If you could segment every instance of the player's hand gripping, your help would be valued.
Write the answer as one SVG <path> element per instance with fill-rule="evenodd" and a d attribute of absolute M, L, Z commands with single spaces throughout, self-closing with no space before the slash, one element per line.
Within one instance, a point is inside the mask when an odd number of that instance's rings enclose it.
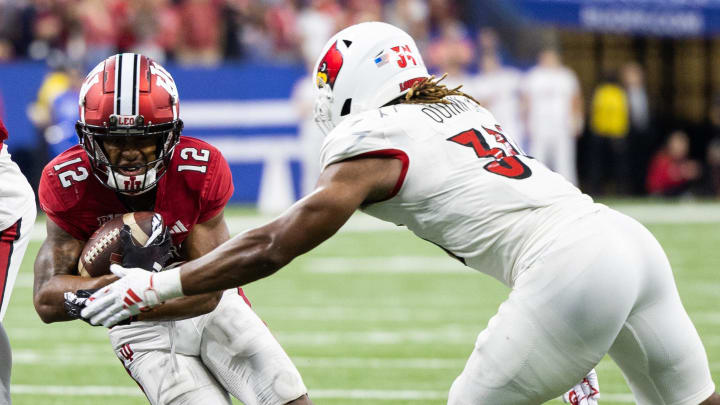
<path fill-rule="evenodd" d="M 74 293 L 70 292 L 64 292 L 64 307 L 68 315 L 74 319 L 80 319 L 88 323 L 91 323 L 89 321 L 81 316 L 81 312 L 87 305 L 89 297 L 98 290 L 97 288 L 95 289 L 84 289 L 78 290 Z M 118 325 L 126 325 L 136 320 L 136 316 L 132 316 L 118 323 Z"/>
<path fill-rule="evenodd" d="M 564 402 L 573 405 L 597 405 L 600 397 L 598 377 L 594 367 L 587 375 L 585 378 L 564 394 L 562 398 Z"/>
<path fill-rule="evenodd" d="M 127 225 L 122 228 L 121 239 L 123 243 L 123 266 L 112 265 L 110 270 L 121 279 L 101 289 L 89 298 L 85 308 L 81 312 L 81 316 L 92 324 L 110 327 L 162 303 L 167 299 L 182 295 L 179 277 L 179 268 L 161 274 L 152 273 L 161 270 L 171 256 L 170 250 L 172 243 L 168 228 L 164 227 L 160 221 L 153 221 L 153 228 L 152 233 L 145 244 L 141 246 L 136 244 Z"/>
<path fill-rule="evenodd" d="M 168 228 L 164 226 L 158 214 L 154 214 L 158 217 L 152 219 L 152 232 L 146 243 L 142 245 L 137 244 L 132 236 L 132 231 L 128 225 L 124 225 L 120 234 L 123 252 L 122 265 L 126 268 L 139 268 L 151 271 L 161 271 L 171 257 L 172 239 Z"/>
<path fill-rule="evenodd" d="M 76 319 L 81 319 L 87 322 L 87 320 L 81 317 L 80 313 L 85 307 L 87 303 L 87 299 L 94 293 L 98 290 L 96 289 L 81 290 L 76 291 L 75 293 L 69 292 L 64 292 L 64 307 L 66 312 L 71 318 Z"/>
<path fill-rule="evenodd" d="M 148 271 L 138 268 L 125 268 L 114 264 L 109 268 L 120 279 L 99 290 L 88 299 L 86 306 L 81 312 L 81 316 L 93 325 L 101 324 L 106 327 L 111 327 L 126 319 L 145 311 L 147 311 L 169 299 L 182 296 L 179 267 L 158 273 Z"/>

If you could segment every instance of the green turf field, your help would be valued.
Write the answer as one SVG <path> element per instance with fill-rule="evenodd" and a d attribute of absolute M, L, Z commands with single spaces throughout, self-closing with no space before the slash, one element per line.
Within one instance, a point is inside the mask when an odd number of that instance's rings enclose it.
<path fill-rule="evenodd" d="M 412 236 L 409 232 L 384 227 L 372 231 L 373 226 L 356 226 L 340 233 L 315 251 L 299 259 L 273 277 L 246 287 L 247 295 L 298 366 L 316 404 L 339 405 L 370 404 L 444 404 L 449 386 L 462 368 L 476 337 L 509 291 L 491 278 L 460 266 L 435 247 Z M 143 404 L 147 402 L 108 346 L 105 331 L 79 322 L 45 325 L 39 320 L 32 306 L 32 263 L 40 243 L 34 240 L 29 248 L 4 322 L 14 350 L 13 395 L 14 405 L 87 404 Z M 654 213 L 642 219 L 663 244 L 673 265 L 682 298 L 707 348 L 715 381 L 720 381 L 720 206 L 710 204 L 682 207 L 662 205 L 629 207 L 629 212 Z M 617 367 L 607 358 L 598 367 L 604 405 L 634 403 Z M 247 210 L 231 210 L 228 216 L 232 230 L 236 232 L 249 221 Z M 687 222 L 679 215 L 689 215 Z"/>

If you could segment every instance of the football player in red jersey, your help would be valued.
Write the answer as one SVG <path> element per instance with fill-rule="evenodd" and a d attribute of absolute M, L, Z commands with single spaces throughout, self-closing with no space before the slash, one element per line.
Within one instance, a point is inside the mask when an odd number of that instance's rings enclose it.
<path fill-rule="evenodd" d="M 47 323 L 74 319 L 65 309 L 64 292 L 102 287 L 117 278 L 112 275 L 91 278 L 81 277 L 77 270 L 78 257 L 91 234 L 110 218 L 132 211 L 156 211 L 170 228 L 173 243 L 182 259 L 198 258 L 230 238 L 222 211 L 233 192 L 230 170 L 224 158 L 216 148 L 200 140 L 182 136 L 178 92 L 171 75 L 161 66 L 145 56 L 126 53 L 109 57 L 90 72 L 81 88 L 77 128 L 80 144 L 65 151 L 48 164 L 43 171 L 39 190 L 40 205 L 47 215 L 47 238 L 41 247 L 35 262 L 34 305 L 42 320 Z M 311 403 L 300 375 L 285 352 L 250 307 L 240 288 L 175 300 L 141 315 L 132 323 L 109 329 L 109 336 L 114 350 L 132 377 L 137 381 L 152 404 L 230 404 L 229 393 L 247 404 L 277 405 Z M 69 295 L 68 306 L 82 306 L 84 299 Z"/>
<path fill-rule="evenodd" d="M 30 232 L 35 221 L 36 213 L 35 198 L 31 187 L 16 164 L 12 160 L 4 143 L 8 136 L 7 130 L 0 118 L 0 404 L 10 404 L 11 349 L 7 335 L 2 324 L 10 299 L 12 288 L 19 270 L 21 262 L 30 239 Z"/>

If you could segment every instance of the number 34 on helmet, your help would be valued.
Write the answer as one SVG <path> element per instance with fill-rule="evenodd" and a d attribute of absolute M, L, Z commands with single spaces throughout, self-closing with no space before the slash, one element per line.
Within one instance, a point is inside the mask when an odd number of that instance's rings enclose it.
<path fill-rule="evenodd" d="M 106 187 L 125 194 L 140 194 L 153 188 L 165 173 L 184 124 L 179 118 L 179 101 L 178 92 L 173 78 L 161 65 L 142 55 L 129 53 L 113 55 L 98 64 L 87 76 L 80 90 L 79 103 L 79 120 L 76 125 L 76 131 L 91 163 L 92 172 Z M 119 172 L 120 167 L 111 163 L 103 142 L 111 138 L 134 137 L 153 138 L 156 143 L 155 159 L 147 162 L 131 177 Z"/>

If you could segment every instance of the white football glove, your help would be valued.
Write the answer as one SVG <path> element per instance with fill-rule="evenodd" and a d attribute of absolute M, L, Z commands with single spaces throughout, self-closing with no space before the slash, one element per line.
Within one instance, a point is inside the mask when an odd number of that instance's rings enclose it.
<path fill-rule="evenodd" d="M 573 405 L 597 405 L 600 397 L 598 377 L 594 367 L 582 381 L 581 381 L 562 396 L 563 402 Z"/>
<path fill-rule="evenodd" d="M 172 269 L 158 273 L 150 272 L 137 268 L 126 268 L 113 264 L 110 269 L 119 279 L 96 292 L 86 301 L 86 306 L 81 312 L 81 316 L 92 324 L 97 325 L 101 324 L 106 327 L 110 327 L 125 319 L 156 306 L 171 298 L 183 296 L 180 278 L 179 268 Z"/>

